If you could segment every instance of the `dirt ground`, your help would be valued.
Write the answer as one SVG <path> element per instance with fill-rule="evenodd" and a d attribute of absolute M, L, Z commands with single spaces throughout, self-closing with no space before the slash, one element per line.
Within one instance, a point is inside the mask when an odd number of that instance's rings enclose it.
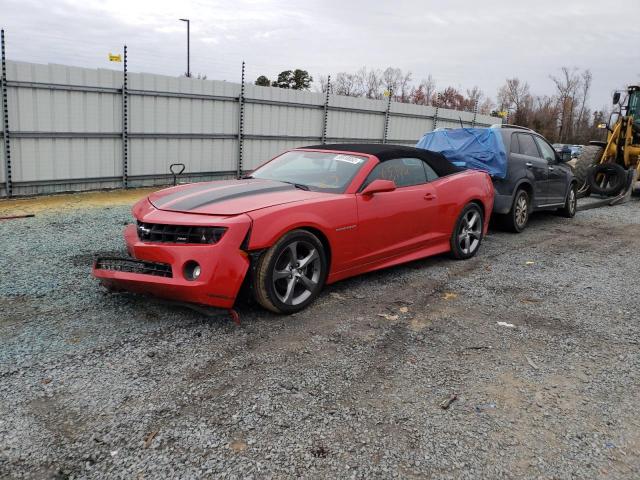
<path fill-rule="evenodd" d="M 330 285 L 309 310 L 287 317 L 272 315 L 249 303 L 238 304 L 242 325 L 236 326 L 224 315 L 210 316 L 142 297 L 107 294 L 90 276 L 91 260 L 95 255 L 122 251 L 121 229 L 130 219 L 129 205 L 147 191 L 129 191 L 0 202 L 0 214 L 36 213 L 36 217 L 0 222 L 3 245 L 0 264 L 0 478 L 638 478 L 640 474 L 640 386 L 638 258 L 640 243 L 640 202 L 578 213 L 571 221 L 548 213 L 533 215 L 530 228 L 520 235 L 491 231 L 476 258 L 462 262 L 439 256 Z M 454 398 L 446 410 L 441 403 Z"/>

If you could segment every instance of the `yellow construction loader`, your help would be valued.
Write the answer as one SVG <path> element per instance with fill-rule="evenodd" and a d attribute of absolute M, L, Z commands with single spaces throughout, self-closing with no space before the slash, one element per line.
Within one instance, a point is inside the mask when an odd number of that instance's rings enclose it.
<path fill-rule="evenodd" d="M 636 186 L 636 182 L 640 173 L 640 86 L 629 86 L 626 92 L 616 91 L 613 96 L 613 103 L 618 109 L 611 114 L 608 122 L 605 126 L 608 130 L 607 142 L 593 141 L 584 147 L 575 164 L 574 174 L 578 182 L 578 194 L 583 197 L 592 193 L 606 197 L 612 197 L 610 204 L 619 203 L 628 199 Z M 621 93 L 626 93 L 625 97 L 621 100 Z"/>

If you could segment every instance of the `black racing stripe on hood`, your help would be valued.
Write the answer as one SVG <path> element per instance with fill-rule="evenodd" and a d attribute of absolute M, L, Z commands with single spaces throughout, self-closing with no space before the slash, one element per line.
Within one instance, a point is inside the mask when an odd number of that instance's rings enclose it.
<path fill-rule="evenodd" d="M 199 183 L 191 185 L 187 188 L 182 188 L 177 191 L 159 198 L 153 200 L 153 204 L 157 207 L 161 207 L 182 197 L 203 191 L 213 189 L 217 187 L 223 187 L 232 183 L 231 181 L 214 185 L 210 182 Z"/>
<path fill-rule="evenodd" d="M 294 185 L 284 184 L 280 182 L 260 182 L 254 185 L 238 185 L 237 187 L 215 190 L 192 196 L 167 207 L 172 210 L 191 211 L 212 204 L 226 201 L 238 198 L 295 189 Z"/>

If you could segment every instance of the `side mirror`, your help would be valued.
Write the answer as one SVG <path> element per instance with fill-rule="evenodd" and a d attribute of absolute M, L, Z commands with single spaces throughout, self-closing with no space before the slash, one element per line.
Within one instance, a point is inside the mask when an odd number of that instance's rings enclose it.
<path fill-rule="evenodd" d="M 619 103 L 620 97 L 621 96 L 620 92 L 615 92 L 613 95 L 613 105 L 617 105 Z"/>
<path fill-rule="evenodd" d="M 393 191 L 397 188 L 394 182 L 390 180 L 376 179 L 369 184 L 362 192 L 362 196 L 370 196 L 376 193 L 389 192 Z"/>
<path fill-rule="evenodd" d="M 570 148 L 564 148 L 559 154 L 559 158 L 561 162 L 567 162 L 571 160 L 572 158 L 572 152 Z"/>

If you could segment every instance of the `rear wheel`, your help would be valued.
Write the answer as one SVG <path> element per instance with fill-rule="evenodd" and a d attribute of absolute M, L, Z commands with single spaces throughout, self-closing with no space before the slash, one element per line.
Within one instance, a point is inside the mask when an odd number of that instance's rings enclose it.
<path fill-rule="evenodd" d="M 452 257 L 458 259 L 467 259 L 473 257 L 477 252 L 483 239 L 483 227 L 484 223 L 482 211 L 478 205 L 474 203 L 469 203 L 463 210 L 458 218 L 450 239 L 451 253 Z"/>
<path fill-rule="evenodd" d="M 259 304 L 272 312 L 289 314 L 302 310 L 314 300 L 323 288 L 327 273 L 327 260 L 323 245 L 316 236 L 305 230 L 293 230 L 282 237 L 260 257 L 256 266 L 254 277 L 254 295 Z"/>
<path fill-rule="evenodd" d="M 603 147 L 595 145 L 586 145 L 582 150 L 576 161 L 574 171 L 574 176 L 577 181 L 577 191 L 582 194 L 587 195 L 591 192 L 588 183 L 588 178 L 589 172 L 593 166 L 597 164 L 601 159 L 604 151 Z"/>
<path fill-rule="evenodd" d="M 511 210 L 505 215 L 501 217 L 501 224 L 504 229 L 517 233 L 522 232 L 526 227 L 528 223 L 531 208 L 530 197 L 527 191 L 523 189 L 518 189 L 515 195 Z"/>

